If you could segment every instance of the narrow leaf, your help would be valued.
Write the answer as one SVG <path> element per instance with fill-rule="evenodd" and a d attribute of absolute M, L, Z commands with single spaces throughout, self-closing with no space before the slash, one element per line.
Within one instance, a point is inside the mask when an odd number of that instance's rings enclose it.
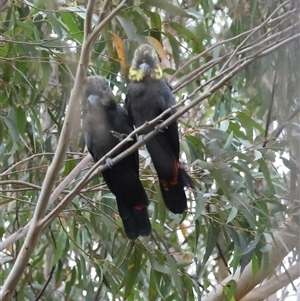
<path fill-rule="evenodd" d="M 226 224 L 230 223 L 236 216 L 238 212 L 238 211 L 236 207 L 233 207 L 231 210 L 231 211 L 227 219 Z"/>
<path fill-rule="evenodd" d="M 167 255 L 167 259 L 168 265 L 170 269 L 171 275 L 175 285 L 175 287 L 179 295 L 181 295 L 182 288 L 182 284 L 178 273 L 176 262 L 172 256 L 171 255 Z"/>
<path fill-rule="evenodd" d="M 270 172 L 266 163 L 263 159 L 262 159 L 257 160 L 257 161 L 264 176 L 269 188 L 271 195 L 274 195 L 275 193 L 274 187 L 271 179 Z"/>

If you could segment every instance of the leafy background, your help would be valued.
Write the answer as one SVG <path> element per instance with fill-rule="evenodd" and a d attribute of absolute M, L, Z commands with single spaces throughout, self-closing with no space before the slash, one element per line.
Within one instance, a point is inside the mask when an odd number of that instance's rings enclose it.
<path fill-rule="evenodd" d="M 106 23 L 94 42 L 87 74 L 99 74 L 108 78 L 119 101 L 123 104 L 126 91 L 128 67 L 136 47 L 142 43 L 150 43 L 158 52 L 166 78 L 172 86 L 179 110 L 190 105 L 190 109 L 179 117 L 182 159 L 197 188 L 187 192 L 190 207 L 183 216 L 171 214 L 164 208 L 155 171 L 145 147 L 140 149 L 141 180 L 151 201 L 148 211 L 153 228 L 152 236 L 131 242 L 125 237 L 114 199 L 101 176 L 95 177 L 73 197 L 72 201 L 40 235 L 11 300 L 294 300 L 299 288 L 299 227 L 299 117 L 299 9 L 297 1 L 246 0 L 234 1 L 147 1 L 128 1 L 112 20 Z M 84 25 L 88 15 L 85 1 L 34 1 L 2 1 L 1 5 L 0 26 L 1 35 L 0 54 L 0 92 L 1 216 L 0 220 L 1 250 L 0 285 L 8 278 L 24 243 L 26 224 L 32 219 L 45 177 L 56 151 L 81 55 L 89 55 L 84 53 Z M 75 188 L 92 165 L 91 161 L 73 178 L 71 172 L 86 155 L 81 133 L 79 94 L 68 149 L 54 184 L 54 188 L 72 178 L 58 196 L 52 198 L 46 213 L 52 212 L 67 194 Z M 119 5 L 119 1 L 96 1 L 91 20 L 95 25 L 100 13 L 107 14 Z M 250 279 L 258 279 L 254 285 L 247 287 L 243 278 L 250 271 Z M 266 289 L 266 284 L 274 289 L 259 296 L 259 287 Z M 218 299 L 213 294 L 219 290 L 222 296 Z"/>

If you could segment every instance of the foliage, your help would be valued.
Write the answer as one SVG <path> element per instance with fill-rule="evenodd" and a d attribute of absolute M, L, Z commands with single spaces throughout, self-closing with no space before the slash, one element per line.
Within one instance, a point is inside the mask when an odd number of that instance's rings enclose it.
<path fill-rule="evenodd" d="M 299 9 L 294 2 L 245 0 L 236 2 L 228 1 L 144 1 L 130 1 L 102 30 L 93 47 L 88 73 L 106 76 L 122 104 L 126 91 L 128 67 L 137 44 L 151 43 L 160 56 L 166 77 L 173 87 L 179 110 L 192 104 L 191 108 L 179 118 L 181 137 L 182 158 L 197 187 L 196 191 L 187 191 L 190 207 L 184 216 L 173 215 L 164 208 L 155 172 L 146 149 L 141 147 L 141 179 L 151 202 L 148 210 L 153 228 L 152 236 L 131 242 L 126 239 L 113 195 L 109 192 L 101 176 L 95 177 L 74 197 L 72 201 L 42 233 L 14 294 L 12 300 L 192 300 L 209 297 L 219 283 L 227 277 L 250 266 L 254 277 L 263 269 L 271 271 L 260 282 L 275 271 L 280 274 L 282 264 L 286 270 L 299 263 L 297 239 L 291 245 L 286 242 L 288 257 L 283 254 L 280 265 L 273 265 L 269 258 L 277 247 L 273 239 L 275 232 L 295 214 L 299 200 L 299 54 Z M 1 107 L 0 111 L 1 199 L 0 233 L 4 244 L 12 236 L 13 241 L 2 248 L 1 281 L 7 279 L 24 240 L 24 227 L 32 218 L 44 179 L 56 151 L 84 39 L 86 8 L 82 3 L 10 1 L 2 9 L 0 27 L 1 34 L 0 65 Z M 80 131 L 80 110 L 78 106 L 74 118 L 76 125 L 72 130 L 69 148 L 55 183 L 55 188 L 67 177 L 86 154 Z M 250 291 L 238 292 L 239 282 L 232 279 L 223 290 L 223 300 L 240 300 Z M 48 215 L 88 171 L 89 164 L 64 189 L 58 198 L 49 203 Z M 95 24 L 103 3 L 96 3 L 93 18 Z M 118 6 L 118 1 L 109 1 L 109 11 Z M 284 231 L 296 236 L 293 227 Z M 288 293 L 293 296 L 293 287 L 288 286 Z M 292 274 L 289 282 L 299 276 Z M 16 239 L 13 233 L 23 233 Z"/>

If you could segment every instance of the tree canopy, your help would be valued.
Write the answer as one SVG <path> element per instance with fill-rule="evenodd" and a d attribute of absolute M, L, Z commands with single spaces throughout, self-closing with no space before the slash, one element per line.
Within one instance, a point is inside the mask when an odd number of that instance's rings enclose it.
<path fill-rule="evenodd" d="M 8 1 L 0 1 L 0 96 L 0 207 L 0 250 L 2 265 L 0 269 L 0 300 L 194 300 L 217 301 L 295 300 L 300 283 L 299 243 L 300 147 L 299 131 L 300 65 L 300 9 L 298 1 L 265 0 L 163 1 L 154 0 L 76 1 Z M 81 128 L 81 97 L 86 76 L 99 74 L 107 78 L 119 103 L 124 104 L 130 63 L 137 45 L 148 42 L 157 51 L 166 78 L 173 90 L 177 111 L 164 122 L 152 121 L 157 126 L 147 139 L 177 119 L 180 131 L 181 159 L 197 189 L 187 189 L 188 209 L 183 215 L 172 214 L 164 206 L 156 173 L 148 153 L 141 140 L 134 144 L 140 155 L 140 178 L 151 202 L 148 210 L 153 230 L 151 236 L 131 241 L 126 238 L 116 207 L 115 197 L 108 189 L 101 175 L 106 166 L 104 158 L 94 165 L 84 145 Z M 123 153 L 112 160 L 116 162 L 128 154 Z M 138 127 L 132 136 L 140 132 Z M 130 135 L 120 143 L 128 141 Z"/>

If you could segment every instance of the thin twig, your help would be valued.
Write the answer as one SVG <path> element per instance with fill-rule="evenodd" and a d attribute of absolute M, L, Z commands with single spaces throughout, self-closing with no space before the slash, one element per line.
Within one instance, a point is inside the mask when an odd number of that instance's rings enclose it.
<path fill-rule="evenodd" d="M 55 265 L 54 265 L 51 270 L 48 278 L 42 289 L 39 294 L 36 298 L 35 301 L 38 301 L 43 295 L 47 287 L 50 282 L 50 281 L 52 278 L 53 274 L 55 270 Z"/>
<path fill-rule="evenodd" d="M 56 188 L 52 194 L 49 200 L 49 205 L 51 205 L 59 196 L 64 190 L 67 185 L 75 178 L 88 163 L 92 158 L 90 154 L 88 154 L 69 174 Z M 29 228 L 31 224 L 32 220 L 24 226 L 8 237 L 3 241 L 0 244 L 0 251 L 2 251 L 3 250 L 16 241 L 17 241 L 26 235 L 27 235 Z"/>
<path fill-rule="evenodd" d="M 278 127 L 272 135 L 273 137 L 270 139 L 269 140 L 278 138 L 281 133 L 285 127 L 289 124 L 289 122 L 297 116 L 300 112 L 300 106 L 298 106 L 291 114 L 287 119 L 282 125 Z"/>
<path fill-rule="evenodd" d="M 185 113 L 191 108 L 210 96 L 215 91 L 224 85 L 228 80 L 255 60 L 264 56 L 294 40 L 300 37 L 299 33 L 292 37 L 277 44 L 268 49 L 267 46 L 264 51 L 255 53 L 249 58 L 241 60 L 236 64 L 234 69 L 230 68 L 230 71 L 223 79 L 206 91 L 198 96 L 186 106 L 159 125 L 156 129 L 148 134 L 144 138 L 145 142 L 174 121 Z M 106 158 L 111 157 L 118 149 L 129 141 L 133 137 L 147 126 L 156 124 L 160 120 L 167 114 L 171 112 L 173 108 L 169 108 L 159 116 L 143 125 L 135 130 L 126 138 L 94 165 L 81 181 L 77 185 L 61 202 L 53 211 L 42 220 L 40 224 L 43 228 L 51 222 L 68 204 L 72 199 L 84 186 L 92 177 L 93 172 L 104 162 Z M 9 237 L 3 242 L 1 244 L 1 249 L 3 249 L 26 234 L 28 230 L 29 224 Z M 137 142 L 130 148 L 113 159 L 113 164 L 118 162 L 131 153 L 137 150 L 144 142 Z M 57 199 L 60 193 L 59 188 L 54 191 L 56 192 L 51 195 L 50 203 Z M 106 163 L 99 168 L 98 172 L 105 170 L 107 168 Z M 180 102 L 175 107 L 182 106 L 182 102 Z M 88 161 L 92 158 L 88 155 L 89 158 Z M 70 178 L 67 176 L 66 180 Z"/>
<path fill-rule="evenodd" d="M 179 110 L 170 117 L 160 124 L 152 131 L 145 135 L 143 141 L 139 141 L 117 156 L 112 159 L 112 165 L 117 163 L 130 154 L 135 151 L 146 142 L 160 132 L 169 125 L 174 122 L 185 113 L 194 106 L 211 95 L 215 91 L 221 87 L 232 77 L 254 61 L 258 57 L 262 57 L 270 53 L 272 50 L 267 50 L 257 55 L 245 60 L 241 63 L 233 70 L 217 83 L 213 85 L 203 93 L 191 101 L 188 105 L 183 108 Z M 39 225 L 43 228 L 50 224 L 53 220 L 69 203 L 73 198 L 84 186 L 89 179 L 92 174 L 99 165 L 103 163 L 107 155 L 106 155 L 94 165 L 81 181 L 78 184 L 57 206 L 52 212 L 43 218 Z M 132 135 L 130 135 L 121 142 L 109 153 L 116 151 L 125 141 L 127 143 L 126 139 Z M 300 36 L 300 34 L 294 36 L 293 39 L 289 39 L 286 41 L 284 41 L 278 46 L 281 47 L 292 40 Z M 98 172 L 103 171 L 108 168 L 107 163 L 99 167 Z M 139 132 L 144 125 L 134 131 L 135 132 Z M 272 51 L 279 48 L 273 47 Z M 171 111 L 169 109 L 165 111 Z"/>
<path fill-rule="evenodd" d="M 92 20 L 93 12 L 95 1 L 96 0 L 89 0 L 87 5 L 86 14 L 84 25 L 84 36 L 87 37 L 88 37 L 92 30 Z"/>
<path fill-rule="evenodd" d="M 263 149 L 264 148 L 267 146 L 268 140 L 267 140 L 269 128 L 271 120 L 272 110 L 273 110 L 273 106 L 275 99 L 275 93 L 277 77 L 277 71 L 275 71 L 275 75 L 274 76 L 272 90 L 270 103 L 268 112 L 266 124 L 265 133 L 264 139 L 265 139 L 262 145 Z"/>
<path fill-rule="evenodd" d="M 91 52 L 92 43 L 104 25 L 114 17 L 127 2 L 124 0 L 93 30 L 91 34 L 89 34 L 85 31 L 84 39 L 79 63 L 77 68 L 75 82 L 70 97 L 69 103 L 57 148 L 52 163 L 48 168 L 39 198 L 35 210 L 33 217 L 30 224 L 27 236 L 19 254 L 4 284 L 0 293 L 0 300 L 5 301 L 9 300 L 14 290 L 24 271 L 32 253 L 36 245 L 43 227 L 39 221 L 45 216 L 54 183 L 57 176 L 64 161 L 66 151 L 69 144 L 69 140 L 75 120 L 73 118 L 77 109 L 79 100 L 78 96 L 82 94 L 84 80 L 85 80 Z"/>

